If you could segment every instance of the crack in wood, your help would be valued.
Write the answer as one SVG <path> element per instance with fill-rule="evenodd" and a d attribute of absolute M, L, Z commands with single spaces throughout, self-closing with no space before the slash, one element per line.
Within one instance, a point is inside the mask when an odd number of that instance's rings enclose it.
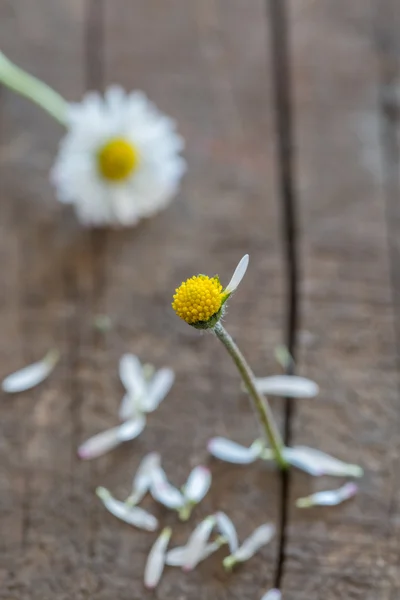
<path fill-rule="evenodd" d="M 286 271 L 286 322 L 285 341 L 291 356 L 295 359 L 297 344 L 297 334 L 299 315 L 299 273 L 297 239 L 296 198 L 293 169 L 293 119 L 291 101 L 291 85 L 287 9 L 285 0 L 267 0 L 268 18 L 271 33 L 272 55 L 272 69 L 277 143 L 277 163 L 279 182 L 279 198 L 281 205 L 282 238 Z M 274 586 L 280 588 L 284 572 L 290 480 L 290 470 L 281 473 L 280 531 L 279 535 L 277 565 Z M 286 397 L 284 407 L 284 443 L 290 446 L 292 435 L 293 401 Z M 287 372 L 293 375 L 293 364 Z"/>

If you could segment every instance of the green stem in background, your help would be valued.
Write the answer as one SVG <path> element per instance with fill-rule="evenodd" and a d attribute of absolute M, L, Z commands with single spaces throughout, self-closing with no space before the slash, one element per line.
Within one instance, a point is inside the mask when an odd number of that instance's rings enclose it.
<path fill-rule="evenodd" d="M 64 98 L 47 85 L 15 65 L 0 51 L 0 82 L 15 92 L 28 98 L 45 110 L 61 124 L 66 125 L 67 103 Z"/>
<path fill-rule="evenodd" d="M 274 453 L 276 461 L 281 469 L 286 469 L 289 465 L 283 455 L 283 443 L 273 417 L 271 409 L 266 398 L 258 392 L 255 383 L 255 377 L 249 365 L 236 344 L 232 338 L 219 321 L 214 327 L 214 331 L 216 335 L 224 345 L 235 363 L 252 400 L 254 404 L 265 433 Z"/>

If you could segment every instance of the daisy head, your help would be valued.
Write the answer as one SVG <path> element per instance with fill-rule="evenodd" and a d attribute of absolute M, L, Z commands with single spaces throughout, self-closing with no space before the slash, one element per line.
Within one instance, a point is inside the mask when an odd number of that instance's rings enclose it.
<path fill-rule="evenodd" d="M 90 226 L 119 225 L 128 226 L 136 224 L 141 218 L 150 216 L 167 205 L 176 193 L 186 167 L 185 162 L 179 154 L 184 145 L 182 138 L 177 134 L 174 121 L 161 113 L 141 92 L 126 93 L 121 88 L 113 86 L 106 91 L 104 98 L 97 93 L 88 93 L 80 104 L 69 105 L 67 130 L 51 173 L 60 201 L 73 204 L 81 222 Z"/>
<path fill-rule="evenodd" d="M 194 276 L 183 282 L 176 290 L 173 299 L 172 307 L 178 316 L 192 326 L 199 329 L 213 329 L 223 315 L 225 304 L 230 295 L 235 291 L 243 278 L 247 269 L 249 261 L 249 255 L 247 254 L 241 259 L 229 283 L 224 289 L 221 283 L 218 276 L 210 277 L 203 275 Z"/>

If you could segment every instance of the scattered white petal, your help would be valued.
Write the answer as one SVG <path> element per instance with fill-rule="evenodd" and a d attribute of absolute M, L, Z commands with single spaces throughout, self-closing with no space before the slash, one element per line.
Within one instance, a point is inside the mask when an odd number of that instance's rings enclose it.
<path fill-rule="evenodd" d="M 171 527 L 165 527 L 150 550 L 146 564 L 144 576 L 144 583 L 146 588 L 150 589 L 154 589 L 160 581 L 164 569 L 166 554 L 166 550 L 170 540 L 172 532 Z"/>
<path fill-rule="evenodd" d="M 296 502 L 296 506 L 300 508 L 306 508 L 314 506 L 335 506 L 353 497 L 358 492 L 358 487 L 354 483 L 350 482 L 335 490 L 323 491 L 315 493 L 307 497 L 299 498 Z"/>
<path fill-rule="evenodd" d="M 237 288 L 241 282 L 247 270 L 249 262 L 249 255 L 247 254 L 242 257 L 242 258 L 238 264 L 232 277 L 230 281 L 224 291 L 224 293 L 228 293 L 230 294 L 234 292 Z"/>
<path fill-rule="evenodd" d="M 358 465 L 346 463 L 325 453 L 315 449 L 303 446 L 297 446 L 292 448 L 285 448 L 284 453 L 285 458 L 294 466 L 314 476 L 319 476 L 326 475 L 342 477 L 350 476 L 355 477 L 360 477 L 364 474 L 362 468 Z"/>
<path fill-rule="evenodd" d="M 197 505 L 205 497 L 211 485 L 212 478 L 210 470 L 204 466 L 197 466 L 192 470 L 184 487 L 183 492 L 186 500 Z"/>
<path fill-rule="evenodd" d="M 190 537 L 186 546 L 187 550 L 183 567 L 183 570 L 188 571 L 192 570 L 201 560 L 207 546 L 208 541 L 216 522 L 216 517 L 213 514 L 205 519 L 195 528 Z"/>
<path fill-rule="evenodd" d="M 119 519 L 140 529 L 148 531 L 155 531 L 158 527 L 158 521 L 154 516 L 141 508 L 136 506 L 129 506 L 115 499 L 108 490 L 103 487 L 98 487 L 96 490 L 96 494 L 101 500 L 109 512 Z"/>
<path fill-rule="evenodd" d="M 316 396 L 319 392 L 319 386 L 313 381 L 303 377 L 283 375 L 261 378 L 256 378 L 256 386 L 259 392 L 264 393 L 268 395 L 295 398 L 311 398 Z"/>
<path fill-rule="evenodd" d="M 2 383 L 2 390 L 8 393 L 15 393 L 24 391 L 32 388 L 44 381 L 50 374 L 59 360 L 59 352 L 54 349 L 48 352 L 42 360 L 25 367 L 11 374 L 4 379 Z"/>
<path fill-rule="evenodd" d="M 263 448 L 263 444 L 260 440 L 256 440 L 249 448 L 238 444 L 226 438 L 218 437 L 214 437 L 208 443 L 208 450 L 210 454 L 219 459 L 228 462 L 236 464 L 250 464 L 259 458 Z"/>
<path fill-rule="evenodd" d="M 181 546 L 173 549 L 168 552 L 166 558 L 166 563 L 168 566 L 183 567 L 185 563 L 186 556 L 187 550 L 187 546 Z M 217 551 L 225 544 L 227 543 L 225 539 L 221 536 L 214 541 L 207 544 L 205 548 L 201 557 L 200 562 L 204 560 Z"/>
<path fill-rule="evenodd" d="M 86 460 L 96 458 L 103 455 L 124 442 L 132 440 L 139 436 L 145 427 L 146 419 L 140 414 L 137 418 L 127 421 L 121 425 L 104 431 L 99 433 L 85 441 L 78 449 L 78 454 L 81 459 Z"/>
<path fill-rule="evenodd" d="M 151 412 L 157 409 L 159 405 L 169 392 L 174 382 L 175 376 L 173 371 L 168 368 L 159 369 L 148 384 L 147 391 L 142 400 L 142 410 L 146 412 Z"/>
<path fill-rule="evenodd" d="M 120 420 L 124 421 L 128 420 L 132 418 L 138 413 L 139 407 L 139 401 L 135 398 L 136 397 L 128 392 L 123 396 L 120 405 L 118 415 Z"/>
<path fill-rule="evenodd" d="M 146 382 L 143 373 L 142 366 L 138 357 L 130 353 L 126 353 L 120 358 L 119 369 L 119 373 L 121 381 L 127 392 L 134 397 L 141 397 L 145 394 L 146 388 Z"/>
<path fill-rule="evenodd" d="M 152 476 L 153 472 L 160 467 L 160 462 L 161 458 L 159 453 L 151 452 L 145 456 L 142 460 L 134 477 L 132 484 L 132 492 L 126 502 L 132 505 L 139 503 L 148 491 L 152 483 Z"/>
<path fill-rule="evenodd" d="M 232 554 L 236 552 L 239 546 L 238 538 L 236 529 L 233 523 L 229 517 L 223 512 L 219 512 L 216 514 L 217 524 L 217 528 L 222 537 L 225 538 L 229 546 L 230 552 Z"/>
<path fill-rule="evenodd" d="M 151 489 L 151 493 L 154 499 L 161 504 L 170 509 L 177 510 L 181 509 L 184 505 L 185 501 L 183 496 L 179 490 L 167 482 L 162 483 L 157 485 L 152 485 Z"/>
<path fill-rule="evenodd" d="M 225 558 L 223 562 L 224 567 L 228 570 L 232 569 L 234 565 L 240 562 L 244 562 L 251 558 L 259 549 L 270 542 L 274 536 L 276 530 L 274 525 L 270 524 L 264 524 L 256 529 L 243 543 L 236 552 Z"/>
<path fill-rule="evenodd" d="M 281 591 L 275 588 L 268 591 L 262 596 L 261 600 L 281 600 L 282 596 Z"/>

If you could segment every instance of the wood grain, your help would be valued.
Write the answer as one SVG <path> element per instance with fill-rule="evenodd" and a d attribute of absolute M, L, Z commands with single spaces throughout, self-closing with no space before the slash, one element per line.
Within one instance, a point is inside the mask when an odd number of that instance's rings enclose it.
<path fill-rule="evenodd" d="M 365 472 L 357 498 L 335 509 L 312 509 L 306 512 L 293 508 L 295 499 L 318 489 L 335 487 L 335 480 L 314 481 L 294 471 L 291 477 L 290 511 L 283 590 L 285 600 L 356 598 L 366 600 L 395 598 L 398 587 L 399 548 L 394 533 L 398 527 L 398 496 L 399 414 L 398 369 L 395 332 L 396 311 L 393 302 L 385 209 L 385 184 L 382 167 L 381 120 L 378 101 L 379 83 L 374 29 L 376 14 L 369 3 L 325 0 L 319 3 L 291 2 L 291 21 L 297 156 L 298 190 L 301 208 L 304 267 L 303 280 L 303 329 L 300 367 L 302 372 L 316 379 L 322 387 L 319 401 L 299 403 L 293 427 L 294 443 L 307 444 L 364 466 Z"/>

